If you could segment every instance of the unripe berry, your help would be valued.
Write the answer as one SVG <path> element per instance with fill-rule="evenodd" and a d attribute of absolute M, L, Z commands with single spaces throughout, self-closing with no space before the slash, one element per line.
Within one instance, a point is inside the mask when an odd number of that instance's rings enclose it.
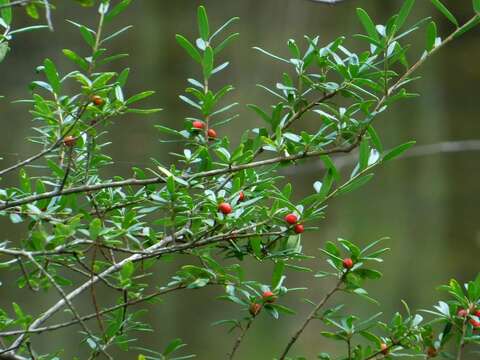
<path fill-rule="evenodd" d="M 262 295 L 263 302 L 264 301 L 268 303 L 272 303 L 275 302 L 276 299 L 274 293 L 271 291 L 264 291 Z"/>
<path fill-rule="evenodd" d="M 388 355 L 389 351 L 389 348 L 387 344 L 383 343 L 381 343 L 380 348 L 381 353 L 384 355 Z"/>
<path fill-rule="evenodd" d="M 240 202 L 244 200 L 245 199 L 245 195 L 243 191 L 240 191 L 239 195 L 238 196 L 238 201 L 240 201 Z"/>
<path fill-rule="evenodd" d="M 64 145 L 68 147 L 73 147 L 76 143 L 76 138 L 70 135 L 67 135 L 63 140 Z"/>
<path fill-rule="evenodd" d="M 213 129 L 208 129 L 208 133 L 207 131 L 208 137 L 213 139 L 217 138 L 217 134 L 215 130 Z"/>
<path fill-rule="evenodd" d="M 298 219 L 297 215 L 290 213 L 291 214 L 287 214 L 284 218 L 285 222 L 286 222 L 291 225 L 293 225 L 297 223 Z"/>
<path fill-rule="evenodd" d="M 260 312 L 262 308 L 262 305 L 258 303 L 252 303 L 249 308 L 249 312 L 253 317 L 257 316 Z"/>
<path fill-rule="evenodd" d="M 294 229 L 295 233 L 300 234 L 304 232 L 304 226 L 301 224 L 296 224 L 294 227 Z"/>
<path fill-rule="evenodd" d="M 463 318 L 467 317 L 468 315 L 468 310 L 462 308 L 457 311 L 457 316 Z"/>
<path fill-rule="evenodd" d="M 231 213 L 232 212 L 232 208 L 230 204 L 223 202 L 218 205 L 218 210 L 224 214 L 225 215 L 227 215 Z"/>
<path fill-rule="evenodd" d="M 91 98 L 92 103 L 97 106 L 100 106 L 104 104 L 104 100 L 101 96 L 97 95 L 93 95 Z"/>
<path fill-rule="evenodd" d="M 192 128 L 199 129 L 204 129 L 205 125 L 205 123 L 201 121 L 193 121 L 192 126 L 194 127 Z"/>
<path fill-rule="evenodd" d="M 346 269 L 350 269 L 352 268 L 354 264 L 352 259 L 350 258 L 345 258 L 342 263 L 343 263 L 343 267 Z"/>
<path fill-rule="evenodd" d="M 433 347 L 429 347 L 427 350 L 427 356 L 430 358 L 436 357 L 438 353 L 436 349 Z"/>

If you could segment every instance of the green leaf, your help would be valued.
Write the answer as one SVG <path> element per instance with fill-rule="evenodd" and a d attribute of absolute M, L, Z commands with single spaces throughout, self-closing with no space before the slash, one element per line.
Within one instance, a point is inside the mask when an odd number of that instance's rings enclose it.
<path fill-rule="evenodd" d="M 360 21 L 362 24 L 368 35 L 376 40 L 379 40 L 379 36 L 376 30 L 376 29 L 375 25 L 366 11 L 361 8 L 357 8 L 357 16 L 359 17 Z"/>
<path fill-rule="evenodd" d="M 277 261 L 275 264 L 273 273 L 272 278 L 272 288 L 274 289 L 281 284 L 285 267 L 285 263 L 282 261 Z"/>
<path fill-rule="evenodd" d="M 128 105 L 141 100 L 150 96 L 154 94 L 156 92 L 154 91 L 145 91 L 143 92 L 142 92 L 133 96 L 126 100 L 125 104 Z"/>
<path fill-rule="evenodd" d="M 36 5 L 33 3 L 31 3 L 27 5 L 25 11 L 26 9 L 26 13 L 32 18 L 35 19 L 39 19 L 39 14 L 37 10 Z"/>
<path fill-rule="evenodd" d="M 199 32 L 200 36 L 204 41 L 208 41 L 210 33 L 208 19 L 205 7 L 204 6 L 198 6 L 197 17 L 199 29 Z"/>
<path fill-rule="evenodd" d="M 480 14 L 480 0 L 473 0 L 473 8 L 476 13 Z"/>
<path fill-rule="evenodd" d="M 238 33 L 234 33 L 230 35 L 217 46 L 215 47 L 214 52 L 216 54 L 220 53 L 220 52 L 234 40 L 239 37 L 240 34 Z"/>
<path fill-rule="evenodd" d="M 436 25 L 434 21 L 432 21 L 428 24 L 427 29 L 427 33 L 426 50 L 429 52 L 433 50 L 435 46 L 435 42 L 437 37 L 437 29 Z"/>
<path fill-rule="evenodd" d="M 44 68 L 45 74 L 51 86 L 54 93 L 59 94 L 61 88 L 60 79 L 55 66 L 53 62 L 49 59 L 48 58 L 44 60 Z"/>
<path fill-rule="evenodd" d="M 388 161 L 393 159 L 401 155 L 402 154 L 416 143 L 415 141 L 411 141 L 400 145 L 389 151 L 384 155 L 382 161 Z"/>
<path fill-rule="evenodd" d="M 337 195 L 341 195 L 352 191 L 364 185 L 370 181 L 373 178 L 374 174 L 368 174 L 363 176 L 355 178 L 338 189 Z"/>
<path fill-rule="evenodd" d="M 98 218 L 96 218 L 90 223 L 89 228 L 89 234 L 92 240 L 96 240 L 102 230 L 102 223 L 100 219 Z"/>
<path fill-rule="evenodd" d="M 396 30 L 398 30 L 403 26 L 411 11 L 415 2 L 415 0 L 405 0 L 405 1 L 400 10 L 398 14 L 398 16 L 395 22 Z"/>
<path fill-rule="evenodd" d="M 431 0 L 431 1 L 436 8 L 450 21 L 455 25 L 459 28 L 459 24 L 457 20 L 454 16 L 443 3 L 439 0 Z"/>
<path fill-rule="evenodd" d="M 8 43 L 4 42 L 0 43 L 0 62 L 2 62 L 6 56 L 7 52 L 8 54 L 9 48 Z"/>
<path fill-rule="evenodd" d="M 82 70 L 87 71 L 89 66 L 86 60 L 85 60 L 78 55 L 73 51 L 68 49 L 63 49 L 62 51 L 65 56 L 79 66 Z"/>
<path fill-rule="evenodd" d="M 186 38 L 181 35 L 177 34 L 175 37 L 178 44 L 183 47 L 186 52 L 196 61 L 199 63 L 202 63 L 202 58 L 199 52 Z"/>
<path fill-rule="evenodd" d="M 110 21 L 115 17 L 125 10 L 130 4 L 133 1 L 131 0 L 122 0 L 122 1 L 112 8 L 112 10 L 108 12 L 105 16 L 105 22 L 109 22 Z"/>
<path fill-rule="evenodd" d="M 81 25 L 80 28 L 80 32 L 83 38 L 88 45 L 89 45 L 92 49 L 95 45 L 96 40 L 94 34 L 85 27 L 86 26 Z"/>
<path fill-rule="evenodd" d="M 214 55 L 213 50 L 209 45 L 205 50 L 204 56 L 202 64 L 203 70 L 203 74 L 206 79 L 208 79 L 211 75 L 213 69 L 214 61 Z"/>
<path fill-rule="evenodd" d="M 12 8 L 9 6 L 4 6 L 0 11 L 0 15 L 3 19 L 6 24 L 9 25 L 11 24 L 12 18 Z M 0 5 L 6 5 L 10 3 L 10 0 L 0 0 Z"/>
<path fill-rule="evenodd" d="M 183 343 L 181 339 L 177 338 L 178 339 L 175 339 L 168 344 L 163 353 L 165 356 L 170 354 L 174 352 L 178 349 L 182 347 L 183 347 Z"/>

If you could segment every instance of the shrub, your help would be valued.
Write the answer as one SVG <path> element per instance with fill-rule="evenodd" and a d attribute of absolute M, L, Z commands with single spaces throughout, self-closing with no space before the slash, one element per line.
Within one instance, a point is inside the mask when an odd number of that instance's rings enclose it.
<path fill-rule="evenodd" d="M 293 296 L 301 289 L 287 286 L 286 271 L 314 272 L 301 261 L 315 257 L 302 251 L 302 233 L 318 230 L 319 220 L 325 219 L 329 202 L 366 184 L 373 176 L 373 170 L 405 152 L 415 143 L 411 141 L 386 150 L 374 127 L 375 120 L 397 102 L 418 96 L 407 90 L 416 70 L 435 53 L 480 22 L 480 2 L 475 0 L 472 18 L 462 25 L 439 0 L 431 0 L 437 9 L 456 26 L 454 32 L 442 38 L 430 17 L 406 27 L 415 0 L 405 0 L 401 9 L 383 25 L 376 25 L 364 9 L 356 9 L 365 33 L 321 43 L 318 37 L 305 37 L 303 44 L 288 40 L 289 56 L 282 57 L 256 47 L 259 52 L 285 65 L 286 71 L 274 87 L 261 86 L 273 96 L 274 102 L 267 110 L 253 104 L 247 105 L 265 124 L 244 131 L 237 146 L 221 132 L 221 126 L 238 119 L 232 112 L 237 104 L 227 100 L 234 89 L 232 85 L 214 88 L 210 79 L 224 73 L 230 64 L 222 59 L 222 50 L 240 35 L 229 30 L 238 19 L 234 17 L 213 32 L 204 6 L 198 8 L 199 37 L 194 41 L 176 34 L 177 42 L 201 69 L 201 79 L 189 78 L 185 94 L 179 97 L 193 110 L 180 129 L 155 125 L 164 138 L 178 142 L 181 148 L 170 165 L 154 159 L 149 169 L 132 168 L 132 178 L 104 178 L 103 168 L 114 163 L 104 150 L 108 143 L 107 125 L 126 114 L 151 115 L 161 109 L 146 109 L 137 104 L 154 93 L 124 94 L 130 69 L 119 72 L 108 71 L 109 64 L 125 55 L 108 53 L 108 41 L 126 32 L 130 26 L 110 33 L 109 24 L 127 8 L 131 0 L 114 1 L 102 0 L 99 4 L 97 29 L 73 22 L 90 49 L 90 54 L 79 54 L 67 48 L 62 52 L 72 63 L 72 71 L 61 75 L 53 61 L 47 58 L 39 68 L 41 79 L 31 83 L 32 98 L 25 101 L 36 124 L 30 140 L 39 145 L 39 152 L 0 171 L 1 177 L 18 171 L 18 184 L 0 188 L 0 214 L 19 226 L 19 242 L 0 244 L 1 268 L 18 274 L 18 286 L 27 292 L 43 290 L 55 293 L 59 299 L 48 308 L 29 315 L 12 299 L 12 309 L 0 309 L 1 359 L 61 359 L 62 351 L 54 347 L 49 354 L 37 354 L 33 341 L 37 334 L 48 331 L 49 336 L 77 324 L 81 329 L 79 342 L 90 348 L 90 358 L 107 357 L 112 347 L 136 353 L 139 359 L 187 359 L 194 355 L 179 355 L 184 344 L 178 338 L 171 341 L 161 353 L 134 343 L 134 332 L 151 330 L 137 305 L 176 291 L 219 285 L 225 292 L 220 298 L 238 305 L 238 317 L 217 321 L 238 334 L 228 358 L 232 360 L 258 317 L 291 315 L 295 312 L 282 304 L 284 297 Z M 321 252 L 331 270 L 315 273 L 315 278 L 333 277 L 333 287 L 319 299 L 306 301 L 313 309 L 294 334 L 285 337 L 285 342 L 272 357 L 283 360 L 292 355 L 295 343 L 314 319 L 325 324 L 327 330 L 320 334 L 340 344 L 340 359 L 362 360 L 413 356 L 431 358 L 440 355 L 461 360 L 464 348 L 478 344 L 480 323 L 480 277 L 462 287 L 455 279 L 442 288 L 452 297 L 431 309 L 413 313 L 405 303 L 405 313 L 395 313 L 387 323 L 377 314 L 365 320 L 351 314 L 331 299 L 340 291 L 375 302 L 364 288 L 364 282 L 382 278 L 375 264 L 382 261 L 384 239 L 374 240 L 362 248 L 349 240 L 326 241 Z M 312 194 L 294 203 L 291 184 L 281 185 L 283 179 L 276 171 L 315 158 L 322 159 L 325 175 L 313 184 Z M 5 30 L 0 39 L 0 59 L 5 56 L 15 31 L 10 29 L 14 1 L 2 0 L 0 4 L 1 25 Z M 188 260 L 164 285 L 150 281 L 152 268 L 172 257 Z M 242 264 L 245 258 L 274 266 L 271 283 L 245 278 Z M 350 175 L 336 167 L 334 155 L 358 152 L 358 161 Z M 95 312 L 81 315 L 74 300 L 89 290 Z M 421 54 L 412 55 L 406 39 L 422 32 L 427 40 Z M 43 6 L 50 22 L 50 2 L 25 1 L 27 13 L 37 19 L 39 6 Z M 113 305 L 100 305 L 96 293 L 98 286 L 109 290 L 119 298 Z M 302 130 L 301 120 L 309 115 L 318 122 L 314 132 Z M 50 318 L 67 308 L 71 321 L 47 323 Z M 366 49 L 358 52 L 346 48 L 353 39 Z M 321 352 L 317 358 L 325 360 L 338 356 Z M 78 1 L 91 7 L 96 1 Z"/>

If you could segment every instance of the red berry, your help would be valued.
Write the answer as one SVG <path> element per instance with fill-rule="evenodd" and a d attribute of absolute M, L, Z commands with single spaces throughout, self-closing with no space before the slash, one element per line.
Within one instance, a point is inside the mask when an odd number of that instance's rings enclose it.
<path fill-rule="evenodd" d="M 480 310 L 476 309 L 478 310 L 474 310 L 473 314 L 478 317 L 480 318 Z"/>
<path fill-rule="evenodd" d="M 93 95 L 91 98 L 91 100 L 96 106 L 100 106 L 104 104 L 104 100 L 101 96 L 97 95 Z"/>
<path fill-rule="evenodd" d="M 464 318 L 468 316 L 468 310 L 464 309 L 463 309 L 462 308 L 457 311 L 457 316 L 460 317 Z"/>
<path fill-rule="evenodd" d="M 384 355 L 388 355 L 389 351 L 389 348 L 387 344 L 383 343 L 381 343 L 380 348 L 381 353 Z"/>
<path fill-rule="evenodd" d="M 287 214 L 284 218 L 285 222 L 286 222 L 291 225 L 293 225 L 297 223 L 298 219 L 297 215 L 290 213 L 291 214 Z"/>
<path fill-rule="evenodd" d="M 230 204 L 223 202 L 218 205 L 218 210 L 224 214 L 225 215 L 227 215 L 231 213 L 232 212 L 232 208 Z"/>
<path fill-rule="evenodd" d="M 260 312 L 262 308 L 262 305 L 258 303 L 252 303 L 249 308 L 250 315 L 251 314 L 253 317 L 257 316 Z"/>
<path fill-rule="evenodd" d="M 201 121 L 193 121 L 192 126 L 194 127 L 192 128 L 199 129 L 204 129 L 205 125 L 205 123 Z"/>
<path fill-rule="evenodd" d="M 213 129 L 208 129 L 208 133 L 207 131 L 208 137 L 215 139 L 213 138 L 217 138 L 217 134 L 215 130 Z"/>
<path fill-rule="evenodd" d="M 264 291 L 262 295 L 263 302 L 264 301 L 268 303 L 273 303 L 276 299 L 274 293 L 270 291 Z"/>
<path fill-rule="evenodd" d="M 294 227 L 294 229 L 295 233 L 300 234 L 304 232 L 304 226 L 301 224 L 296 224 Z"/>
<path fill-rule="evenodd" d="M 429 358 L 431 358 L 436 357 L 438 353 L 436 349 L 433 347 L 429 347 L 427 351 L 427 354 Z"/>
<path fill-rule="evenodd" d="M 469 322 L 474 328 L 480 328 L 480 321 L 478 321 L 474 319 L 470 319 Z"/>
<path fill-rule="evenodd" d="M 240 191 L 239 195 L 238 196 L 238 201 L 240 201 L 240 202 L 244 200 L 245 199 L 245 195 L 243 191 Z"/>
<path fill-rule="evenodd" d="M 345 258 L 343 261 L 343 267 L 347 269 L 351 269 L 352 268 L 354 264 L 352 259 L 350 258 Z"/>
<path fill-rule="evenodd" d="M 76 138 L 70 135 L 68 136 L 66 136 L 63 140 L 64 145 L 68 147 L 73 147 L 76 143 Z"/>

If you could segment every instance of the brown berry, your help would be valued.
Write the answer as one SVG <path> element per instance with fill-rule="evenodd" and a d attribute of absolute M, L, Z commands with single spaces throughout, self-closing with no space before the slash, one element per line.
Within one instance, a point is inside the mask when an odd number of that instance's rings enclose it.
<path fill-rule="evenodd" d="M 72 147 L 75 146 L 76 142 L 76 138 L 70 135 L 67 135 L 63 140 L 64 145 L 68 147 Z"/>
<path fill-rule="evenodd" d="M 430 358 L 436 357 L 438 353 L 438 351 L 433 347 L 429 347 L 427 350 L 427 356 Z"/>
<path fill-rule="evenodd" d="M 230 204 L 223 202 L 218 205 L 218 210 L 225 215 L 227 215 L 231 213 L 232 211 L 232 206 Z"/>
<path fill-rule="evenodd" d="M 97 95 L 93 95 L 91 98 L 92 103 L 97 106 L 100 106 L 104 104 L 104 100 L 101 96 Z"/>
<path fill-rule="evenodd" d="M 238 201 L 240 201 L 240 202 L 244 200 L 245 199 L 245 195 L 243 191 L 240 191 L 239 195 L 238 196 Z"/>
<path fill-rule="evenodd" d="M 344 268 L 349 270 L 350 269 L 352 268 L 354 264 L 352 259 L 350 258 L 345 258 L 342 263 Z"/>
<path fill-rule="evenodd" d="M 217 139 L 217 134 L 215 130 L 213 129 L 208 129 L 207 133 L 209 138 L 215 139 L 216 137 Z"/>
<path fill-rule="evenodd" d="M 252 303 L 249 308 L 249 312 L 253 317 L 257 316 L 260 312 L 262 308 L 262 305 L 258 303 Z"/>
<path fill-rule="evenodd" d="M 291 214 L 287 214 L 284 218 L 285 222 L 286 222 L 291 225 L 293 225 L 297 223 L 298 219 L 297 215 L 290 213 Z"/>

